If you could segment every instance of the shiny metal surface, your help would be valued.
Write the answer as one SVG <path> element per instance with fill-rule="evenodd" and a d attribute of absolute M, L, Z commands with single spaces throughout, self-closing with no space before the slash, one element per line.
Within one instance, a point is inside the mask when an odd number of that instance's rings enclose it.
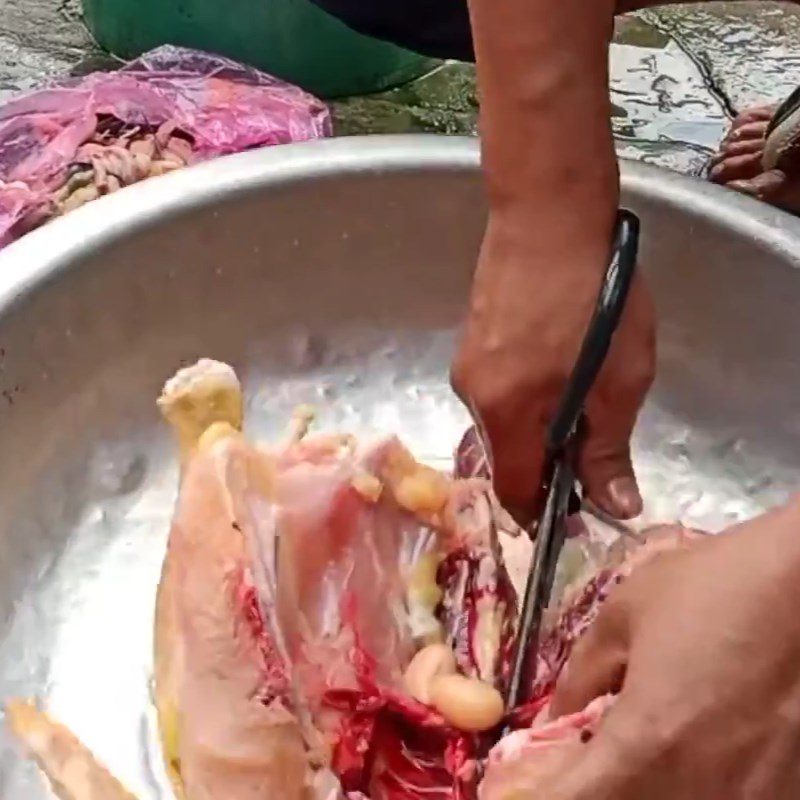
<path fill-rule="evenodd" d="M 37 694 L 143 799 L 170 796 L 163 783 L 148 700 L 153 601 L 177 480 L 171 444 L 153 406 L 159 387 L 178 365 L 203 355 L 233 362 L 247 386 L 249 429 L 264 438 L 280 431 L 295 403 L 317 403 L 324 424 L 349 428 L 393 430 L 431 462 L 445 464 L 467 418 L 447 388 L 446 370 L 456 325 L 463 308 L 484 215 L 474 142 L 419 137 L 340 140 L 244 154 L 144 183 L 79 210 L 8 248 L 0 259 L 0 697 Z M 642 258 L 661 314 L 659 378 L 636 433 L 636 459 L 648 501 L 648 517 L 718 527 L 786 496 L 800 473 L 800 373 L 796 345 L 800 332 L 800 222 L 712 186 L 638 165 L 625 165 L 625 201 L 643 218 Z M 0 797 L 46 798 L 35 769 L 19 760 L 3 732 L 0 737 Z"/>

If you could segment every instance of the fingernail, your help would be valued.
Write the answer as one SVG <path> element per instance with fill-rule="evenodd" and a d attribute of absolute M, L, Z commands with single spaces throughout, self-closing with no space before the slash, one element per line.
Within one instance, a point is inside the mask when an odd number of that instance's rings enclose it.
<path fill-rule="evenodd" d="M 608 484 L 607 493 L 617 515 L 622 518 L 629 519 L 639 515 L 642 511 L 642 499 L 634 479 L 630 477 L 621 477 L 613 480 Z"/>

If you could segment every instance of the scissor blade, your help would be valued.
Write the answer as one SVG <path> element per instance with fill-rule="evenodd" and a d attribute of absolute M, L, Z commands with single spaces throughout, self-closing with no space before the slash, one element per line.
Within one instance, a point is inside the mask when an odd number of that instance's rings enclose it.
<path fill-rule="evenodd" d="M 545 504 L 537 526 L 536 543 L 525 589 L 515 652 L 506 700 L 506 706 L 509 711 L 526 700 L 532 673 L 531 667 L 535 667 L 538 654 L 538 643 L 543 613 L 548 605 L 553 584 L 556 564 L 563 545 L 565 534 L 564 520 L 572 484 L 572 474 L 562 459 L 557 459 Z"/>

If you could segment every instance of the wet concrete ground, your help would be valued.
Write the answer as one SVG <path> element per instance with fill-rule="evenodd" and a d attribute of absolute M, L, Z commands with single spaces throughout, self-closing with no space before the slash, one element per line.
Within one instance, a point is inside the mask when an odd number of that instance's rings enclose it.
<path fill-rule="evenodd" d="M 800 9 L 771 2 L 722 3 L 651 10 L 619 20 L 611 58 L 611 85 L 614 114 L 613 120 L 620 154 L 688 172 L 699 171 L 718 142 L 732 113 L 754 103 L 781 100 L 800 80 Z M 80 21 L 79 0 L 0 0 L 0 99 L 45 82 L 49 77 L 68 72 L 81 72 L 114 63 L 96 47 Z M 445 133 L 475 133 L 477 109 L 473 66 L 449 64 L 411 84 L 380 95 L 335 102 L 334 107 L 338 133 L 426 131 Z"/>
<path fill-rule="evenodd" d="M 613 121 L 620 155 L 688 172 L 701 170 L 735 112 L 755 103 L 781 101 L 800 81 L 800 9 L 782 4 L 766 3 L 721 3 L 663 8 L 619 19 L 611 57 L 611 87 L 614 110 Z M 477 116 L 474 67 L 452 64 L 408 86 L 375 97 L 357 98 L 335 105 L 340 130 L 349 133 L 368 131 L 435 131 L 445 133 L 475 133 Z"/>

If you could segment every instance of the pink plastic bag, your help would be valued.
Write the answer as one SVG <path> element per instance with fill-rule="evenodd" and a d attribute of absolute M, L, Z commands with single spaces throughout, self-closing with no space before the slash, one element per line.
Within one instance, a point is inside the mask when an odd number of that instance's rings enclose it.
<path fill-rule="evenodd" d="M 19 226 L 38 209 L 52 204 L 54 194 L 64 183 L 79 148 L 95 131 L 99 118 L 111 117 L 125 124 L 153 130 L 168 122 L 191 140 L 193 162 L 261 146 L 315 139 L 331 135 L 331 120 L 325 104 L 296 87 L 220 56 L 167 45 L 144 55 L 116 72 L 95 73 L 22 96 L 0 108 L 0 248 L 35 224 Z"/>

